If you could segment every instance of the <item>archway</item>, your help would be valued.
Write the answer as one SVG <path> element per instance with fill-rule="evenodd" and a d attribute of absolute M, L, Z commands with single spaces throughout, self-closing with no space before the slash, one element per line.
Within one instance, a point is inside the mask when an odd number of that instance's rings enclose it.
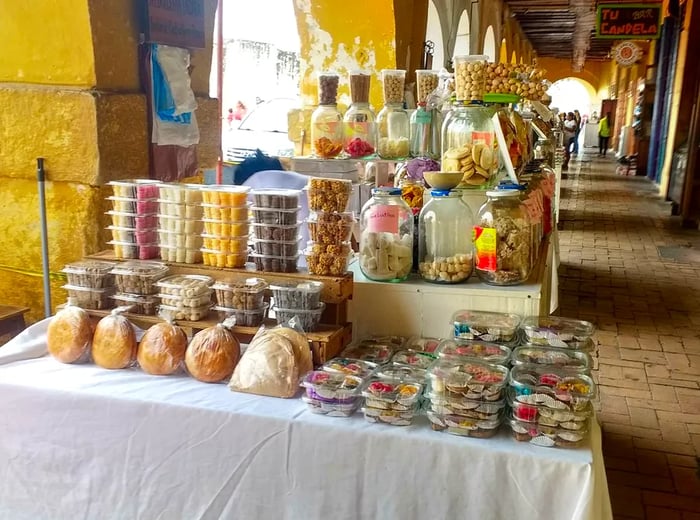
<path fill-rule="evenodd" d="M 599 110 L 600 101 L 594 88 L 589 82 L 575 77 L 568 77 L 555 81 L 546 93 L 552 97 L 551 108 L 558 108 L 560 112 L 572 112 L 578 109 L 582 116 L 590 116 L 591 112 Z"/>
<path fill-rule="evenodd" d="M 484 55 L 488 56 L 490 61 L 495 62 L 497 54 L 496 53 L 496 45 L 494 31 L 493 26 L 489 26 L 486 31 L 484 38 L 483 53 Z"/>
<path fill-rule="evenodd" d="M 432 0 L 428 4 L 428 11 L 426 31 L 426 41 L 430 41 L 434 44 L 433 51 L 433 69 L 442 69 L 445 65 L 444 46 L 441 23 L 436 6 Z"/>
<path fill-rule="evenodd" d="M 454 55 L 466 55 L 470 54 L 470 29 L 469 18 L 466 10 L 464 10 L 461 15 L 458 24 L 454 50 Z"/>

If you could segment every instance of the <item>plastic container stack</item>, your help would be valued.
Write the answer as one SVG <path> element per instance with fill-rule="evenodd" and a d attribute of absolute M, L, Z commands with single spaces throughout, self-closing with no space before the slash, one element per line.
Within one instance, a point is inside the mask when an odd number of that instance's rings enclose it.
<path fill-rule="evenodd" d="M 261 278 L 249 278 L 248 279 L 228 281 L 217 281 L 213 286 L 217 304 L 214 308 L 219 314 L 219 319 L 225 319 L 231 316 L 235 316 L 237 326 L 256 327 L 263 323 L 268 305 L 264 300 L 266 290 L 269 285 Z"/>
<path fill-rule="evenodd" d="M 363 378 L 346 373 L 337 373 L 322 370 L 309 372 L 301 382 L 301 386 L 305 388 L 305 394 L 302 399 L 313 413 L 339 417 L 350 417 L 359 407 L 362 400 L 361 389 L 365 382 Z"/>
<path fill-rule="evenodd" d="M 355 220 L 353 212 L 346 212 L 352 190 L 352 183 L 348 180 L 343 180 L 320 178 L 311 178 L 308 187 L 308 194 L 310 214 L 307 223 L 311 240 L 307 245 L 305 253 L 309 274 L 331 276 L 343 276 L 347 271 L 350 255 L 352 251 L 350 241 Z"/>
<path fill-rule="evenodd" d="M 114 277 L 111 273 L 114 263 L 94 260 L 84 260 L 66 265 L 62 272 L 66 274 L 68 283 L 62 287 L 68 292 L 69 301 L 74 305 L 87 309 L 104 309 L 112 307 L 109 297 L 113 295 L 115 290 L 114 283 Z"/>
<path fill-rule="evenodd" d="M 112 240 L 108 242 L 113 248 L 116 257 L 122 259 L 148 259 L 157 258 L 159 253 L 157 232 L 158 190 L 158 182 L 149 180 L 127 180 L 109 182 L 113 189 L 113 196 L 108 197 L 112 204 L 112 210 L 108 211 L 112 224 L 108 227 L 112 235 Z"/>
<path fill-rule="evenodd" d="M 212 305 L 214 279 L 208 276 L 196 275 L 176 275 L 163 278 L 155 284 L 159 291 L 158 296 L 161 302 L 160 310 L 165 311 L 174 319 L 178 320 L 199 321 L 207 318 Z"/>
<path fill-rule="evenodd" d="M 379 422 L 396 426 L 408 426 L 413 422 L 413 418 L 419 413 L 420 399 L 423 389 L 423 385 L 417 382 L 381 376 L 376 376 L 369 380 L 362 393 L 364 400 L 362 411 L 366 421 L 374 423 Z"/>
<path fill-rule="evenodd" d="M 202 246 L 202 239 L 200 235 L 202 231 L 202 193 L 199 185 L 173 184 L 160 184 L 159 189 L 158 239 L 161 257 L 164 261 L 190 264 L 201 263 L 202 259 L 202 254 L 200 250 Z"/>
<path fill-rule="evenodd" d="M 257 270 L 271 272 L 296 272 L 299 253 L 299 244 L 300 238 L 298 217 L 300 192 L 296 190 L 284 189 L 261 189 L 252 191 L 254 204 L 252 208 L 255 237 L 253 241 L 254 249 L 252 256 Z"/>
<path fill-rule="evenodd" d="M 202 255 L 204 265 L 231 268 L 243 268 L 248 260 L 249 208 L 247 197 L 250 187 L 223 185 L 220 186 L 203 186 L 201 190 L 203 199 L 202 205 L 204 217 L 203 219 L 204 227 Z"/>
<path fill-rule="evenodd" d="M 137 314 L 150 315 L 155 315 L 159 303 L 157 282 L 168 274 L 168 267 L 163 263 L 151 261 L 132 261 L 119 264 L 112 269 L 111 273 L 115 279 L 117 293 L 112 297 L 116 306 L 131 306 L 130 312 Z"/>
<path fill-rule="evenodd" d="M 305 332 L 317 330 L 325 305 L 320 299 L 323 283 L 314 281 L 290 281 L 285 283 L 275 284 L 270 286 L 273 296 L 274 305 L 272 309 L 279 324 L 284 324 L 296 316 Z"/>

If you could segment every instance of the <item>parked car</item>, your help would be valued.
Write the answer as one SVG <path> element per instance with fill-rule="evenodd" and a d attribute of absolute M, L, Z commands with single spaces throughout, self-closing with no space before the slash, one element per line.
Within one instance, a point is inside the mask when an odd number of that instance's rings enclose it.
<path fill-rule="evenodd" d="M 293 155 L 294 145 L 287 137 L 288 127 L 287 114 L 291 109 L 299 106 L 299 100 L 291 98 L 274 98 L 255 106 L 243 119 L 238 126 L 228 131 L 224 131 L 223 139 L 226 152 L 226 160 L 230 162 L 239 162 L 251 155 L 258 149 L 271 156 L 289 156 Z"/>

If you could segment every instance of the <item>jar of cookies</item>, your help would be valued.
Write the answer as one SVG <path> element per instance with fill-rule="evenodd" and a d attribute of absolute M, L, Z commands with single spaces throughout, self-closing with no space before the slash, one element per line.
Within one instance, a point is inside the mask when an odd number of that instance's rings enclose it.
<path fill-rule="evenodd" d="M 350 77 L 350 87 L 352 103 L 343 118 L 344 151 L 351 158 L 361 158 L 374 155 L 377 145 L 376 116 L 369 103 L 370 75 L 362 73 L 352 73 Z"/>
<path fill-rule="evenodd" d="M 442 147 L 442 170 L 446 172 L 461 172 L 463 176 L 458 188 L 476 188 L 485 189 L 489 188 L 494 184 L 498 165 L 497 155 L 495 147 L 495 137 L 494 124 L 491 118 L 495 113 L 493 108 L 479 105 L 457 105 L 443 126 Z"/>
<path fill-rule="evenodd" d="M 520 200 L 521 191 L 515 189 L 500 189 L 486 192 L 487 201 L 479 210 L 474 228 L 475 270 L 480 279 L 487 284 L 503 286 L 524 283 L 530 275 L 532 250 L 531 229 L 527 214 Z"/>
<path fill-rule="evenodd" d="M 403 107 L 405 75 L 407 71 L 401 70 L 393 70 L 383 69 L 382 74 L 384 97 L 384 106 L 377 116 L 378 138 L 378 155 L 385 159 L 403 159 L 409 157 L 409 117 Z"/>
<path fill-rule="evenodd" d="M 448 190 L 431 190 L 431 199 L 422 209 L 419 220 L 419 272 L 422 278 L 429 282 L 451 284 L 466 281 L 472 272 L 473 247 L 471 233 L 474 221 L 472 213 L 467 204 L 463 202 L 459 193 Z"/>
<path fill-rule="evenodd" d="M 334 158 L 343 151 L 343 139 L 342 116 L 337 107 L 337 91 L 339 80 L 338 74 L 330 72 L 321 72 L 318 78 L 319 105 L 312 114 L 310 131 L 313 155 L 318 158 Z"/>
<path fill-rule="evenodd" d="M 413 213 L 401 196 L 401 188 L 381 187 L 372 190 L 372 198 L 363 206 L 360 219 L 360 251 L 359 256 L 361 272 L 368 278 L 377 281 L 398 282 L 406 279 L 411 271 L 413 260 L 413 246 L 414 228 Z"/>

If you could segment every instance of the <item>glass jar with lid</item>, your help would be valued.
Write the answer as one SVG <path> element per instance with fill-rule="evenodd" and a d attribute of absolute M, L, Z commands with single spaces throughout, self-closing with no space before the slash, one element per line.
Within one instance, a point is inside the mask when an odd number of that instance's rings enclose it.
<path fill-rule="evenodd" d="M 436 159 L 440 157 L 441 149 L 440 145 L 441 129 L 443 118 L 439 107 L 433 106 L 428 103 L 428 96 L 438 88 L 438 72 L 430 70 L 416 70 L 417 92 L 417 109 L 411 114 L 410 123 L 410 133 L 411 147 L 410 152 L 412 157 L 426 157 Z"/>
<path fill-rule="evenodd" d="M 461 172 L 463 176 L 459 188 L 477 188 L 486 189 L 491 187 L 495 180 L 498 164 L 498 160 L 495 145 L 495 132 L 492 117 L 495 113 L 495 109 L 477 104 L 455 105 L 453 112 L 443 125 L 442 136 L 442 170 L 446 172 Z"/>
<path fill-rule="evenodd" d="M 422 209 L 419 219 L 419 272 L 422 278 L 429 282 L 451 284 L 466 281 L 472 273 L 473 258 L 472 230 L 474 223 L 473 215 L 467 204 L 463 202 L 459 193 L 448 190 L 431 190 L 431 199 Z"/>
<path fill-rule="evenodd" d="M 384 159 L 404 159 L 408 157 L 410 152 L 409 139 L 409 116 L 403 107 L 404 95 L 404 88 L 406 71 L 385 69 L 381 71 L 382 77 L 384 97 L 384 106 L 377 116 L 378 140 L 377 154 Z"/>
<path fill-rule="evenodd" d="M 331 72 L 321 72 L 318 77 L 318 86 L 319 106 L 312 112 L 310 130 L 313 156 L 320 158 L 332 158 L 337 156 L 343 151 L 343 136 L 342 117 L 337 107 L 337 92 L 339 80 L 338 74 Z"/>
<path fill-rule="evenodd" d="M 347 155 L 352 158 L 362 158 L 375 154 L 377 146 L 376 116 L 369 103 L 370 76 L 363 73 L 352 73 L 350 77 L 350 87 L 352 103 L 343 118 L 344 150 Z"/>
<path fill-rule="evenodd" d="M 413 262 L 414 219 L 411 209 L 401 197 L 401 189 L 393 187 L 381 187 L 372 190 L 372 197 L 362 208 L 360 220 L 360 247 L 359 258 L 361 271 L 367 278 L 377 281 L 398 282 L 406 279 L 411 271 Z"/>
<path fill-rule="evenodd" d="M 531 269 L 532 243 L 530 234 L 530 224 L 520 199 L 521 192 L 516 189 L 500 189 L 486 192 L 487 200 L 478 212 L 474 228 L 475 271 L 483 282 L 494 285 L 514 285 L 523 283 L 528 279 Z"/>

